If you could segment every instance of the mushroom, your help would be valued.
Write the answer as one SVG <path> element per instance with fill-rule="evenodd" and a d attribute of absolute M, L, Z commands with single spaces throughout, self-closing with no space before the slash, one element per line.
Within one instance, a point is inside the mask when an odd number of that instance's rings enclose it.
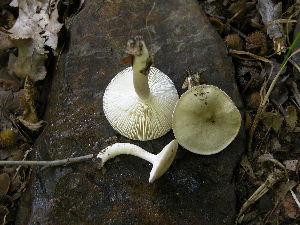
<path fill-rule="evenodd" d="M 103 108 L 106 118 L 114 129 L 124 136 L 131 139 L 145 141 L 155 139 L 162 136 L 170 130 L 172 126 L 172 114 L 178 98 L 177 90 L 169 77 L 155 67 L 150 67 L 152 63 L 151 57 L 144 42 L 141 37 L 136 37 L 128 41 L 126 51 L 129 55 L 132 62 L 132 67 L 129 67 L 118 73 L 110 82 L 105 91 L 103 98 Z"/>
<path fill-rule="evenodd" d="M 168 145 L 166 145 L 160 153 L 156 155 L 148 152 L 141 148 L 133 144 L 127 143 L 117 143 L 110 146 L 106 148 L 98 154 L 97 158 L 101 158 L 101 167 L 103 167 L 106 161 L 118 155 L 125 154 L 129 155 L 133 155 L 148 161 L 153 164 L 152 170 L 151 170 L 149 179 L 149 183 L 153 182 L 164 174 L 168 169 L 173 161 L 177 151 L 178 146 L 178 142 L 176 140 L 172 140 Z"/>
<path fill-rule="evenodd" d="M 182 95 L 176 105 L 173 116 L 173 122 L 172 126 L 174 134 L 179 144 L 183 146 L 186 149 L 194 153 L 205 155 L 215 154 L 226 148 L 234 139 L 238 133 L 241 123 L 241 114 L 229 96 L 224 92 L 215 86 L 211 85 L 199 85 L 191 88 Z"/>

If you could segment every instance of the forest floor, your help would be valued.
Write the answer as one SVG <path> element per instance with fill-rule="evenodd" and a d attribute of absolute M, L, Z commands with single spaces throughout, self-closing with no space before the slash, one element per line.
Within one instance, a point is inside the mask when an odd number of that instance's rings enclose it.
<path fill-rule="evenodd" d="M 300 217 L 300 178 L 299 174 L 300 144 L 300 123 L 298 119 L 300 115 L 300 55 L 296 55 L 299 50 L 300 28 L 298 24 L 300 13 L 300 1 L 256 0 L 251 1 L 241 0 L 207 0 L 199 1 L 214 27 L 223 39 L 233 60 L 236 72 L 236 79 L 245 109 L 245 121 L 247 136 L 247 149 L 238 168 L 235 172 L 235 181 L 237 189 L 238 207 L 237 223 L 253 225 L 276 224 L 298 224 Z M 42 21 L 49 26 L 46 31 L 33 29 L 29 32 L 43 32 L 45 39 L 28 43 L 24 38 L 27 34 L 25 30 L 16 33 L 12 40 L 6 37 L 17 23 L 22 26 L 21 19 L 30 20 L 21 16 L 15 7 L 9 6 L 10 0 L 0 2 L 0 52 L 0 117 L 0 149 L 10 149 L 0 152 L 0 160 L 25 160 L 32 150 L 32 144 L 46 123 L 40 119 L 45 107 L 45 95 L 40 93 L 34 82 L 38 80 L 41 84 L 46 75 L 46 68 L 43 64 L 49 51 L 53 52 L 47 61 L 49 63 L 55 54 L 58 59 L 65 43 L 57 43 L 58 39 L 57 34 L 62 27 L 56 20 L 59 14 L 59 21 L 67 27 L 71 24 L 72 15 L 76 14 L 84 1 L 56 1 L 50 6 L 45 8 L 41 7 L 41 11 L 45 13 L 51 12 L 55 19 Z M 17 208 L 17 202 L 25 189 L 31 173 L 30 168 L 18 166 L 0 169 L 0 224 L 13 224 L 14 218 Z M 30 48 L 42 45 L 40 53 L 33 53 Z M 16 74 L 24 80 L 11 79 L 11 74 Z M 24 76 L 33 72 L 37 75 L 33 77 Z M 13 55 L 19 48 L 18 58 Z"/>

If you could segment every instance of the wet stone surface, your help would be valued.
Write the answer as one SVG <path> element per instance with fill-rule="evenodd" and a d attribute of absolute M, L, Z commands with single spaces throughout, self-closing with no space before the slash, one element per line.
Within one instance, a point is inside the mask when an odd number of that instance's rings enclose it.
<path fill-rule="evenodd" d="M 124 48 L 128 39 L 136 35 L 143 35 L 149 47 L 155 54 L 154 60 L 155 66 L 168 75 L 174 82 L 180 94 L 184 93 L 181 87 L 185 77 L 185 70 L 189 68 L 195 71 L 206 69 L 202 76 L 206 83 L 216 85 L 230 95 L 242 111 L 242 107 L 234 79 L 234 69 L 221 39 L 211 26 L 196 0 L 174 0 L 156 1 L 151 14 L 149 14 L 154 1 L 123 0 L 103 1 L 87 1 L 82 11 L 75 17 L 71 27 L 69 44 L 59 61 L 58 69 L 53 78 L 45 119 L 49 124 L 35 143 L 35 158 L 39 160 L 52 160 L 78 156 L 97 152 L 101 149 L 117 141 L 134 143 L 156 154 L 174 138 L 172 132 L 158 139 L 147 142 L 131 141 L 117 134 L 110 126 L 104 116 L 102 106 L 102 97 L 106 87 L 113 76 L 126 67 L 118 62 L 124 55 Z M 244 147 L 244 129 L 227 149 L 214 156 L 199 156 L 180 148 L 175 160 L 168 172 L 153 184 L 147 184 L 151 166 L 148 162 L 129 156 L 121 156 L 107 163 L 104 170 L 98 170 L 96 162 L 85 162 L 65 167 L 49 168 L 42 171 L 34 170 L 34 175 L 31 183 L 22 199 L 17 224 L 24 224 L 62 225 L 66 224 L 79 225 L 109 224 L 113 225 L 146 224 L 210 225 L 233 224 L 236 209 L 235 200 L 235 190 L 233 182 L 233 173 Z M 148 18 L 148 29 L 151 36 L 151 43 L 146 26 L 146 18 Z"/>

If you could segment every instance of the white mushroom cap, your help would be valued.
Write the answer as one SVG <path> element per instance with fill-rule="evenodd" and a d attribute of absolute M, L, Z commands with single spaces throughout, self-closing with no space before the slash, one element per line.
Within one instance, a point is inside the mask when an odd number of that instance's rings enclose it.
<path fill-rule="evenodd" d="M 146 99 L 139 98 L 135 91 L 133 83 L 133 74 L 132 67 L 128 67 L 116 75 L 112 80 L 106 89 L 103 99 L 103 107 L 105 115 L 112 127 L 121 134 L 131 139 L 143 141 L 150 140 L 160 137 L 167 133 L 172 128 L 172 114 L 176 103 L 178 99 L 177 91 L 173 83 L 170 78 L 159 70 L 151 66 L 148 78 L 148 82 L 150 90 L 150 96 Z"/>
<path fill-rule="evenodd" d="M 188 150 L 198 154 L 208 155 L 217 153 L 226 148 L 235 138 L 239 131 L 241 123 L 241 115 L 234 103 L 227 94 L 218 88 L 212 85 L 200 85 L 192 88 L 182 95 L 176 105 L 173 116 L 173 131 L 178 143 Z"/>
<path fill-rule="evenodd" d="M 150 171 L 149 183 L 151 183 L 153 182 L 164 174 L 168 169 L 172 163 L 174 159 L 178 148 L 178 144 L 177 140 L 174 140 L 164 147 L 162 151 L 158 154 L 157 154 L 155 159 L 153 162 L 153 166 L 151 172 Z"/>

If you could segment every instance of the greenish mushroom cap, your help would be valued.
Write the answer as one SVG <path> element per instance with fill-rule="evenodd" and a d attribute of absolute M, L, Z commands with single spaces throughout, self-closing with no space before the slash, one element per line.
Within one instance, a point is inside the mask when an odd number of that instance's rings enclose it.
<path fill-rule="evenodd" d="M 208 155 L 217 153 L 226 148 L 235 138 L 239 131 L 241 123 L 241 114 L 229 96 L 224 92 L 218 88 L 212 85 L 200 85 L 192 88 L 182 95 L 176 105 L 173 116 L 173 131 L 178 143 L 188 150 L 197 154 Z"/>

